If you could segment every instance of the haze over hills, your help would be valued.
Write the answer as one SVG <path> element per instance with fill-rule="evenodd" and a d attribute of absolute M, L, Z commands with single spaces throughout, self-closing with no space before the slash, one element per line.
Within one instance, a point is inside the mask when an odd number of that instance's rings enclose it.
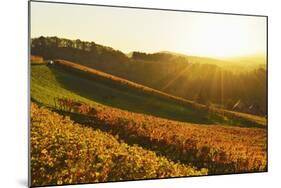
<path fill-rule="evenodd" d="M 265 68 L 266 66 L 266 57 L 262 54 L 256 54 L 241 56 L 236 57 L 232 57 L 216 58 L 199 56 L 189 55 L 168 51 L 162 51 L 158 53 L 162 53 L 171 54 L 182 57 L 186 57 L 189 61 L 189 62 L 198 63 L 203 63 L 214 64 L 225 68 L 229 68 L 229 70 L 236 71 L 248 71 L 252 69 L 259 68 Z M 133 53 L 134 52 L 129 53 L 132 55 Z"/>
<path fill-rule="evenodd" d="M 254 68 L 258 66 L 258 67 L 265 68 L 266 68 L 266 62 L 267 64 L 266 56 L 265 56 L 261 54 L 255 54 L 247 56 L 233 57 L 227 58 L 224 60 L 232 62 L 240 66 L 245 66 L 250 68 Z"/>
<path fill-rule="evenodd" d="M 133 52 L 129 54 L 125 54 L 115 49 L 97 44 L 93 42 L 87 42 L 76 40 L 61 39 L 56 37 L 41 37 L 32 39 L 32 45 L 31 50 L 32 54 L 41 56 L 45 59 L 63 59 L 76 62 L 82 65 L 97 69 L 110 74 L 121 77 L 134 82 L 139 83 L 164 92 L 190 100 L 193 100 L 203 104 L 213 105 L 232 110 L 239 100 L 241 104 L 233 110 L 262 115 L 266 115 L 266 68 L 259 65 L 264 61 L 262 57 L 242 57 L 225 60 L 219 60 L 211 58 L 201 57 L 179 54 L 171 52 L 162 52 L 151 54 L 140 52 Z M 251 63 L 251 66 L 244 66 Z M 242 70 L 241 66 L 245 67 Z"/>

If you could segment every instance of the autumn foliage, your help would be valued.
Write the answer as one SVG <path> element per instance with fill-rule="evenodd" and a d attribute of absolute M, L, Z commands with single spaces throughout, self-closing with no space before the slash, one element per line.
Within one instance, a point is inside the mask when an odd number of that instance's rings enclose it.
<path fill-rule="evenodd" d="M 32 186 L 85 183 L 141 179 L 156 178 L 207 175 L 207 169 L 196 170 L 194 167 L 173 162 L 164 157 L 157 156 L 156 153 L 142 148 L 138 146 L 130 146 L 125 143 L 120 142 L 113 136 L 107 133 L 91 128 L 86 128 L 79 124 L 75 123 L 66 116 L 62 116 L 43 107 L 39 107 L 33 103 L 31 105 L 31 172 Z"/>
<path fill-rule="evenodd" d="M 175 161 L 180 161 L 188 164 L 190 163 L 199 167 L 208 168 L 211 174 L 263 171 L 267 170 L 266 137 L 266 129 L 262 128 L 243 128 L 224 125 L 208 125 L 192 124 L 159 118 L 152 116 L 134 113 L 123 110 L 107 107 L 95 109 L 96 113 L 94 115 L 90 114 L 84 114 L 85 116 L 76 119 L 89 126 L 96 127 L 118 134 L 122 138 L 132 143 L 136 143 L 140 145 L 156 151 L 166 156 Z"/>
<path fill-rule="evenodd" d="M 267 171 L 267 133 L 266 118 L 259 116 L 210 107 L 167 94 L 157 90 L 93 69 L 62 60 L 57 60 L 54 65 L 49 67 L 45 65 L 34 65 L 32 70 L 31 93 L 32 102 L 31 107 L 31 182 L 33 186 L 102 182 L 113 181 L 205 175 L 247 172 L 260 172 Z M 169 119 L 164 116 L 153 115 L 149 110 L 159 110 L 148 102 L 144 112 L 130 111 L 134 108 L 115 108 L 105 104 L 96 96 L 110 96 L 112 90 L 101 90 L 95 89 L 107 86 L 112 87 L 117 85 L 131 93 L 136 92 L 138 97 L 144 94 L 156 97 L 171 104 L 181 104 L 185 108 L 171 108 L 179 111 L 186 108 L 195 113 L 184 113 L 184 116 L 190 117 L 198 112 L 204 112 L 208 118 L 219 116 L 228 121 L 218 121 L 214 118 L 212 122 L 201 121 L 202 123 L 188 121 L 184 122 Z M 97 94 L 92 98 L 83 92 L 79 93 L 71 87 L 66 87 L 65 82 L 59 82 L 64 76 L 71 85 L 79 84 L 83 85 L 80 89 L 90 88 L 89 92 Z M 80 80 L 101 84 L 101 87 L 91 87 Z M 130 104 L 124 98 L 116 98 L 115 102 Z M 80 71 L 88 74 L 73 74 Z M 239 121 L 230 125 L 229 121 Z M 135 108 L 139 107 L 140 103 L 135 104 Z M 106 98 L 109 102 L 113 97 Z M 78 80 L 77 75 L 81 76 Z M 94 77 L 99 79 L 90 79 Z"/>

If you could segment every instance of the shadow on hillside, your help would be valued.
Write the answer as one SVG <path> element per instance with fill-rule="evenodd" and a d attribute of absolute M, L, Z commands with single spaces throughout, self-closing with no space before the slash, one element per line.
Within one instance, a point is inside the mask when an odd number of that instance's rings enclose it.
<path fill-rule="evenodd" d="M 222 115 L 205 110 L 200 110 L 188 105 L 180 104 L 172 100 L 162 98 L 136 89 L 132 87 L 121 84 L 109 79 L 105 79 L 97 76 L 96 75 L 83 72 L 69 68 L 63 67 L 59 65 L 53 65 L 49 67 L 56 79 L 64 89 L 66 89 L 78 95 L 101 104 L 132 112 L 155 116 L 178 121 L 200 124 L 211 124 L 232 125 L 240 127 L 255 128 L 263 128 L 260 125 L 253 121 L 248 120 L 244 118 L 227 118 Z"/>
<path fill-rule="evenodd" d="M 85 73 L 80 71 L 62 67 L 59 65 L 51 65 L 50 69 L 58 82 L 60 83 L 62 87 L 83 97 L 101 104 L 133 112 L 156 116 L 168 119 L 186 122 L 202 124 L 217 124 L 222 123 L 227 124 L 221 117 L 213 114 L 210 114 L 206 111 L 199 110 L 179 104 L 173 101 L 154 96 L 144 92 L 138 91 L 136 89 L 123 85 L 117 83 L 108 79 L 104 79 L 91 74 Z"/>

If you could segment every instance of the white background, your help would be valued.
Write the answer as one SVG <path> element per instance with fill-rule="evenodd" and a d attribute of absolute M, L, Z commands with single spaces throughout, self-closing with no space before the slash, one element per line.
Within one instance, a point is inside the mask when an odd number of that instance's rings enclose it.
<path fill-rule="evenodd" d="M 281 136 L 280 112 L 281 106 L 280 100 L 281 78 L 281 60 L 280 62 L 281 51 L 280 47 L 281 23 L 280 5 L 278 6 L 278 0 L 171 0 L 67 0 L 67 1 L 76 2 L 114 5 L 174 9 L 196 10 L 200 11 L 221 12 L 253 14 L 269 15 L 269 87 L 269 172 L 256 174 L 229 175 L 193 178 L 189 178 L 158 180 L 140 181 L 86 185 L 80 185 L 74 187 L 88 187 L 92 186 L 100 188 L 119 187 L 132 187 L 136 188 L 151 187 L 155 188 L 159 187 L 163 188 L 178 187 L 226 187 L 230 188 L 245 187 L 278 187 L 279 184 L 278 177 L 281 178 L 280 152 Z M 8 0 L 1 1 L 0 10 L 0 44 L 1 48 L 0 55 L 0 87 L 0 121 L 0 187 L 27 187 L 27 130 L 28 132 L 27 115 L 27 79 L 28 75 L 27 70 L 27 0 Z"/>

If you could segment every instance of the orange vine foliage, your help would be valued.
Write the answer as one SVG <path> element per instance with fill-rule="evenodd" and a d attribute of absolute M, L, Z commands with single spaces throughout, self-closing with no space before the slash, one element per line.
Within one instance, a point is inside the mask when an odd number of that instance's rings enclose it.
<path fill-rule="evenodd" d="M 66 116 L 62 116 L 43 107 L 39 107 L 33 103 L 31 105 L 31 176 L 32 186 L 38 186 L 64 184 L 89 183 L 122 180 L 129 180 L 155 178 L 207 175 L 207 169 L 198 170 L 193 167 L 173 162 L 164 157 L 158 156 L 153 152 L 142 148 L 138 146 L 130 146 L 125 143 L 121 143 L 113 136 L 107 133 L 91 128 L 86 128 L 79 124 L 75 123 Z"/>
<path fill-rule="evenodd" d="M 110 131 L 131 143 L 136 143 L 140 145 L 156 151 L 166 156 L 175 161 L 180 161 L 188 164 L 190 163 L 199 167 L 208 168 L 210 174 L 246 172 L 263 171 L 267 171 L 267 137 L 266 128 L 247 128 L 219 125 L 207 125 L 193 124 L 169 120 L 148 115 L 134 113 L 118 109 L 108 107 L 104 107 L 99 109 L 94 109 L 98 112 L 93 115 L 89 115 L 80 119 L 86 124 Z"/>

